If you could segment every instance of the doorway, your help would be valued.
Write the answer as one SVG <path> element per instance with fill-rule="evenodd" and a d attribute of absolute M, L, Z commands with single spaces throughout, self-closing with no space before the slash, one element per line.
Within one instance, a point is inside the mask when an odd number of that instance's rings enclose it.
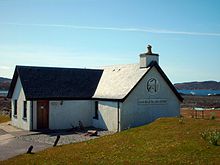
<path fill-rule="evenodd" d="M 40 100 L 38 101 L 37 102 L 37 129 L 48 129 L 49 127 L 49 101 L 47 100 Z"/>

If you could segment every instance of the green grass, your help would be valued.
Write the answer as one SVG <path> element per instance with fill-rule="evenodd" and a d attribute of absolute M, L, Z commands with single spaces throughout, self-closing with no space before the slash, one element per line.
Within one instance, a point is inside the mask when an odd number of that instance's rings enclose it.
<path fill-rule="evenodd" d="M 10 121 L 10 117 L 5 115 L 0 115 L 0 123 L 4 123 L 5 122 Z"/>
<path fill-rule="evenodd" d="M 30 155 L 24 154 L 2 162 L 0 164 L 75 164 L 148 164 L 219 164 L 220 160 L 220 146 L 213 146 L 202 139 L 200 133 L 207 128 L 214 129 L 220 129 L 220 120 L 214 120 L 190 119 L 184 119 L 183 123 L 180 123 L 178 118 L 161 118 L 148 125 L 127 130 L 113 135 L 101 137 L 101 138 L 79 143 L 55 147 Z"/>

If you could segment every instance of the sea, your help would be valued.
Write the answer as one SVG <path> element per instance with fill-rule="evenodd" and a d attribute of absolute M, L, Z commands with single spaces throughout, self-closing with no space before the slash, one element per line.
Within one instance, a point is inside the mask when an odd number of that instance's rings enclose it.
<path fill-rule="evenodd" d="M 8 91 L 6 91 L 0 90 L 0 96 L 7 96 Z"/>
<path fill-rule="evenodd" d="M 220 90 L 178 90 L 179 93 L 190 95 L 203 96 L 209 96 L 216 95 L 220 95 Z"/>

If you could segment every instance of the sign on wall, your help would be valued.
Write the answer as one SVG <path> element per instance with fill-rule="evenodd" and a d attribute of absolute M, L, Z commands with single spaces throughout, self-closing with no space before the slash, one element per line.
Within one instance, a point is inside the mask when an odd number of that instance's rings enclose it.
<path fill-rule="evenodd" d="M 59 105 L 59 101 L 51 101 L 51 105 L 54 106 L 58 106 Z"/>
<path fill-rule="evenodd" d="M 147 92 L 151 95 L 155 95 L 159 90 L 159 81 L 155 78 L 151 78 L 147 80 L 149 81 L 146 82 L 146 88 Z"/>
<path fill-rule="evenodd" d="M 162 105 L 167 104 L 167 99 L 139 99 L 138 102 L 138 104 L 151 105 Z"/>

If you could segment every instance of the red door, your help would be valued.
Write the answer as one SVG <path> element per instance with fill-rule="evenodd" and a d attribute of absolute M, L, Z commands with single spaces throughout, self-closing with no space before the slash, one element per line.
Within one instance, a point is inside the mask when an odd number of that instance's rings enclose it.
<path fill-rule="evenodd" d="M 37 129 L 48 129 L 49 127 L 49 101 L 47 100 L 40 100 L 38 101 L 37 102 Z"/>

